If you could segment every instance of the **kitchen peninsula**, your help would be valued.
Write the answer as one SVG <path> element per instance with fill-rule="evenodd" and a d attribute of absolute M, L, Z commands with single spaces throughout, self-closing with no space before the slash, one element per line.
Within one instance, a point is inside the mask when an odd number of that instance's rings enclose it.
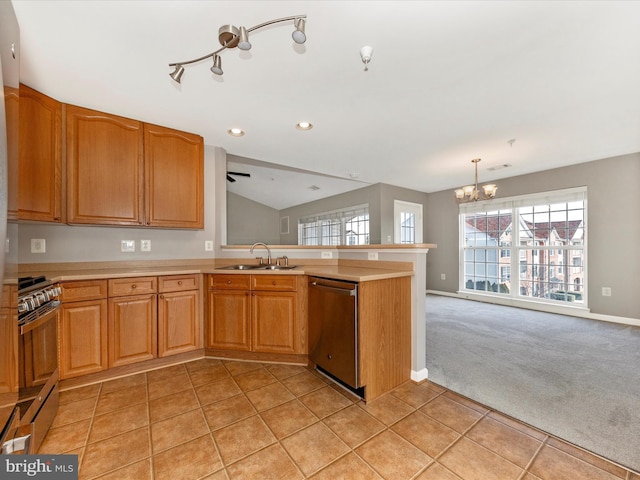
<path fill-rule="evenodd" d="M 355 282 L 361 284 L 360 307 L 361 374 L 365 383 L 365 399 L 370 400 L 411 378 L 418 381 L 415 360 L 417 343 L 424 359 L 424 326 L 421 343 L 416 337 L 416 315 L 422 306 L 421 318 L 424 319 L 424 302 L 415 301 L 424 297 L 426 251 L 435 245 L 377 245 L 379 246 L 321 248 L 333 252 L 333 259 L 308 258 L 317 256 L 318 249 L 281 246 L 269 247 L 278 255 L 286 251 L 293 269 L 277 271 L 263 270 L 230 270 L 223 267 L 240 263 L 258 262 L 240 255 L 244 247 L 222 247 L 222 256 L 212 259 L 32 264 L 22 265 L 21 275 L 37 272 L 59 282 L 63 288 L 60 326 L 62 389 L 70 388 L 206 356 L 270 362 L 307 363 L 308 355 L 307 332 L 307 278 L 311 275 Z M 254 348 L 234 347 L 220 348 L 213 335 L 214 317 L 209 310 L 213 291 L 226 292 L 215 288 L 215 279 L 236 279 L 250 287 L 240 292 L 245 303 L 258 292 L 270 301 L 284 301 L 290 297 L 295 304 L 295 320 L 289 328 L 295 335 L 294 345 L 289 349 L 283 347 L 279 339 L 273 347 L 267 338 L 257 344 L 249 332 L 244 333 L 254 340 Z M 69 345 L 77 345 L 73 358 L 64 358 Z M 78 318 L 83 318 L 82 326 L 75 330 L 69 328 Z M 278 330 L 288 323 L 269 323 L 271 336 L 276 325 Z M 274 306 L 279 311 L 282 303 L 267 304 L 266 312 Z M 367 260 L 374 250 L 380 260 Z M 135 335 L 128 335 L 125 328 L 135 328 Z M 137 312 L 127 322 L 126 312 Z M 80 297 L 73 297 L 71 291 L 82 292 Z M 72 335 L 87 337 L 80 341 Z M 70 316 L 64 316 L 67 307 Z"/>

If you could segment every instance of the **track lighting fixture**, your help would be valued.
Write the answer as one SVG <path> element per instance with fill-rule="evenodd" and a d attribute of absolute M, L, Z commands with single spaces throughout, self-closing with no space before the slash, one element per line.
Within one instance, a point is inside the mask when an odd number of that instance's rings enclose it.
<path fill-rule="evenodd" d="M 169 66 L 174 67 L 174 71 L 169 75 L 176 83 L 181 83 L 181 79 L 184 72 L 184 66 L 199 62 L 211 58 L 213 61 L 213 65 L 210 70 L 217 75 L 222 75 L 221 59 L 219 55 L 223 50 L 237 47 L 241 50 L 249 51 L 252 47 L 248 37 L 250 33 L 261 28 L 275 24 L 289 21 L 293 21 L 295 29 L 292 35 L 293 40 L 298 44 L 303 44 L 306 40 L 305 28 L 306 20 L 306 15 L 298 15 L 268 21 L 249 28 L 230 25 L 224 25 L 219 28 L 219 41 L 222 47 L 206 55 L 191 60 L 179 62 L 170 63 Z"/>

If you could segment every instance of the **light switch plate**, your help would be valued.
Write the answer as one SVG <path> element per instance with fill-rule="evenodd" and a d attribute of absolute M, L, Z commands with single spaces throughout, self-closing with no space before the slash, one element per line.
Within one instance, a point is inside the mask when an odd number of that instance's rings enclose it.
<path fill-rule="evenodd" d="M 205 242 L 205 251 L 213 251 L 214 247 L 213 241 L 209 240 L 208 240 L 206 241 Z"/>
<path fill-rule="evenodd" d="M 330 251 L 325 251 L 321 252 L 321 258 L 324 259 L 331 259 L 332 257 L 332 252 Z"/>
<path fill-rule="evenodd" d="M 378 260 L 378 252 L 368 252 L 368 260 Z"/>
<path fill-rule="evenodd" d="M 135 252 L 135 240 L 122 240 L 121 243 L 121 252 L 125 252 L 129 253 L 131 252 Z"/>

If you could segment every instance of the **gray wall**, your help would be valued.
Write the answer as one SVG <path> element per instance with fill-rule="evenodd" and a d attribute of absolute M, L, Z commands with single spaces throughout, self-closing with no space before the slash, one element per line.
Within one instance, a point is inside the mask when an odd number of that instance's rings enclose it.
<path fill-rule="evenodd" d="M 279 219 L 279 211 L 270 207 L 247 198 L 227 191 L 227 244 L 232 245 L 250 245 L 258 241 L 269 244 L 280 244 Z"/>
<path fill-rule="evenodd" d="M 587 248 L 588 301 L 591 312 L 638 319 L 640 312 L 640 257 L 634 250 L 640 237 L 640 153 L 638 153 L 530 174 L 503 179 L 496 182 L 500 198 L 581 186 L 587 186 L 588 191 Z M 455 293 L 458 289 L 458 205 L 451 189 L 429 194 L 425 218 L 426 231 L 425 242 L 437 244 L 437 249 L 431 250 L 427 257 L 427 289 Z M 602 297 L 602 287 L 611 287 L 612 297 Z M 446 281 L 439 278 L 443 272 L 446 276 Z"/>
<path fill-rule="evenodd" d="M 289 216 L 290 226 L 290 235 L 281 237 L 281 244 L 297 244 L 297 225 L 300 217 L 339 209 L 347 207 L 365 204 L 369 204 L 370 230 L 370 244 L 385 244 L 393 242 L 394 230 L 394 200 L 399 200 L 422 204 L 426 210 L 427 193 L 407 189 L 391 185 L 380 183 L 366 187 L 312 202 L 285 209 L 280 212 L 280 216 Z"/>

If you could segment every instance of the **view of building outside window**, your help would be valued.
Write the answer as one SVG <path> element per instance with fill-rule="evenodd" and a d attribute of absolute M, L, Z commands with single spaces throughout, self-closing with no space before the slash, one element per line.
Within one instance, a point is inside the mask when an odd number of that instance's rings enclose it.
<path fill-rule="evenodd" d="M 461 289 L 481 291 L 493 294 L 532 298 L 553 302 L 584 302 L 586 262 L 584 249 L 586 208 L 583 200 L 531 206 L 518 206 L 514 208 L 461 214 L 464 233 L 462 249 L 464 266 L 464 282 Z"/>

